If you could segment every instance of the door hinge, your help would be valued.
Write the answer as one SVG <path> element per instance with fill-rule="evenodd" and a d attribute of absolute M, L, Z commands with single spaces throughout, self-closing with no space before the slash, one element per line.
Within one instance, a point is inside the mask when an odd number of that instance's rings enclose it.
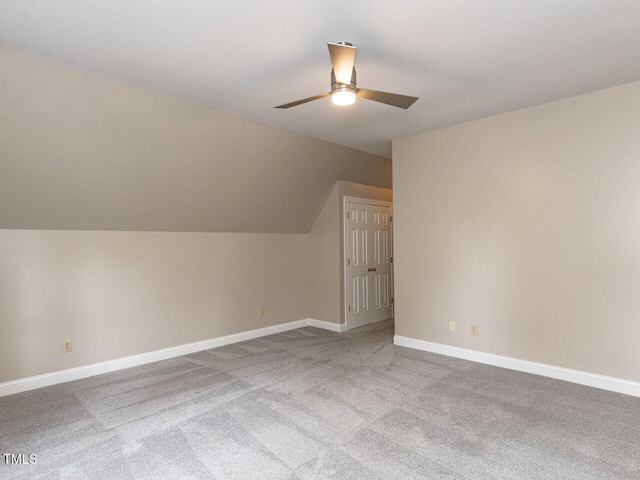
<path fill-rule="evenodd" d="M 391 255 L 390 262 L 393 263 L 393 258 Z"/>
<path fill-rule="evenodd" d="M 350 217 L 350 213 L 348 211 L 347 213 L 347 219 L 351 218 Z"/>
<path fill-rule="evenodd" d="M 393 221 L 393 217 L 391 215 L 390 217 L 390 221 L 392 222 Z"/>
<path fill-rule="evenodd" d="M 392 296 L 391 301 L 392 305 L 394 303 L 394 299 Z"/>
<path fill-rule="evenodd" d="M 348 259 L 348 265 L 350 265 L 350 259 Z"/>
<path fill-rule="evenodd" d="M 351 312 L 351 306 L 349 306 L 348 309 L 349 312 Z"/>

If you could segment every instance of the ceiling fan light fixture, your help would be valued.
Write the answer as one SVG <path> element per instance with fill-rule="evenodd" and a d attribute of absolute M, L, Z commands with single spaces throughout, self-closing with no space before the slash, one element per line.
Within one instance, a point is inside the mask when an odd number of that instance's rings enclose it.
<path fill-rule="evenodd" d="M 339 106 L 346 106 L 354 104 L 356 99 L 356 91 L 350 88 L 345 86 L 346 87 L 340 87 L 331 92 L 332 103 Z"/>
<path fill-rule="evenodd" d="M 331 77 L 331 91 L 274 107 L 280 109 L 286 109 L 313 101 L 331 95 L 333 104 L 340 106 L 353 105 L 358 97 L 404 109 L 408 108 L 419 99 L 409 96 L 373 90 L 358 88 L 356 81 L 356 70 L 354 64 L 356 48 L 348 42 L 341 42 L 337 43 L 328 43 L 328 46 L 332 64 Z"/>

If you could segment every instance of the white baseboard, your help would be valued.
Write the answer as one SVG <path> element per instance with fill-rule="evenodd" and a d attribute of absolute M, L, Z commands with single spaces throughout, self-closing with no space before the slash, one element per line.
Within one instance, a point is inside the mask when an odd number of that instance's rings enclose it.
<path fill-rule="evenodd" d="M 321 320 L 311 319 L 307 319 L 309 326 L 315 327 L 332 331 L 340 333 L 347 331 L 346 324 L 339 324 Z"/>
<path fill-rule="evenodd" d="M 0 397 L 35 389 L 89 377 L 185 355 L 227 345 L 309 326 L 340 332 L 344 331 L 343 325 L 309 318 L 243 332 L 173 347 L 74 368 L 30 377 L 7 382 L 0 383 Z"/>
<path fill-rule="evenodd" d="M 640 397 L 640 383 L 632 381 L 549 365 L 472 350 L 395 335 L 394 344 L 400 346 L 458 358 L 480 363 L 543 376 L 633 396 Z"/>

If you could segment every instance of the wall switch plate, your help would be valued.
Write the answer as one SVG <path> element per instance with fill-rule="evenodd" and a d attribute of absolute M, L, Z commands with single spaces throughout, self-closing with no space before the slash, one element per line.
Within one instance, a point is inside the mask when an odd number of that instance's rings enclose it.
<path fill-rule="evenodd" d="M 72 340 L 70 339 L 66 339 L 68 340 L 63 340 L 62 353 L 68 353 L 72 351 Z"/>
<path fill-rule="evenodd" d="M 477 336 L 478 334 L 478 325 L 471 325 L 470 331 L 471 335 L 473 335 Z"/>
<path fill-rule="evenodd" d="M 258 313 L 259 317 L 264 317 L 265 315 L 265 309 L 264 307 L 260 307 Z"/>
<path fill-rule="evenodd" d="M 449 330 L 453 332 L 455 332 L 456 327 L 455 326 L 455 321 L 450 321 L 449 324 Z"/>

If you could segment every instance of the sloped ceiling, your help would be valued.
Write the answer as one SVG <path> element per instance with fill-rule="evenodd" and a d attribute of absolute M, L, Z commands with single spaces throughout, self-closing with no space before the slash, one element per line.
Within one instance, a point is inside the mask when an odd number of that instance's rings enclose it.
<path fill-rule="evenodd" d="M 391 156 L 391 140 L 445 126 L 626 83 L 640 79 L 640 3 L 636 0 L 561 0 L 515 1 L 495 0 L 327 1 L 295 0 L 264 1 L 158 0 L 7 0 L 0 3 L 0 46 L 212 107 L 250 119 L 380 155 Z M 273 110 L 273 106 L 328 91 L 330 67 L 327 42 L 349 41 L 358 47 L 357 63 L 359 86 L 421 97 L 408 112 L 365 100 L 342 110 L 325 99 L 288 110 Z"/>
<path fill-rule="evenodd" d="M 0 228 L 15 229 L 125 230 L 154 231 L 304 233 L 309 231 L 337 179 L 387 188 L 391 188 L 391 163 L 389 159 L 263 124 L 188 102 L 23 55 L 0 49 Z"/>

